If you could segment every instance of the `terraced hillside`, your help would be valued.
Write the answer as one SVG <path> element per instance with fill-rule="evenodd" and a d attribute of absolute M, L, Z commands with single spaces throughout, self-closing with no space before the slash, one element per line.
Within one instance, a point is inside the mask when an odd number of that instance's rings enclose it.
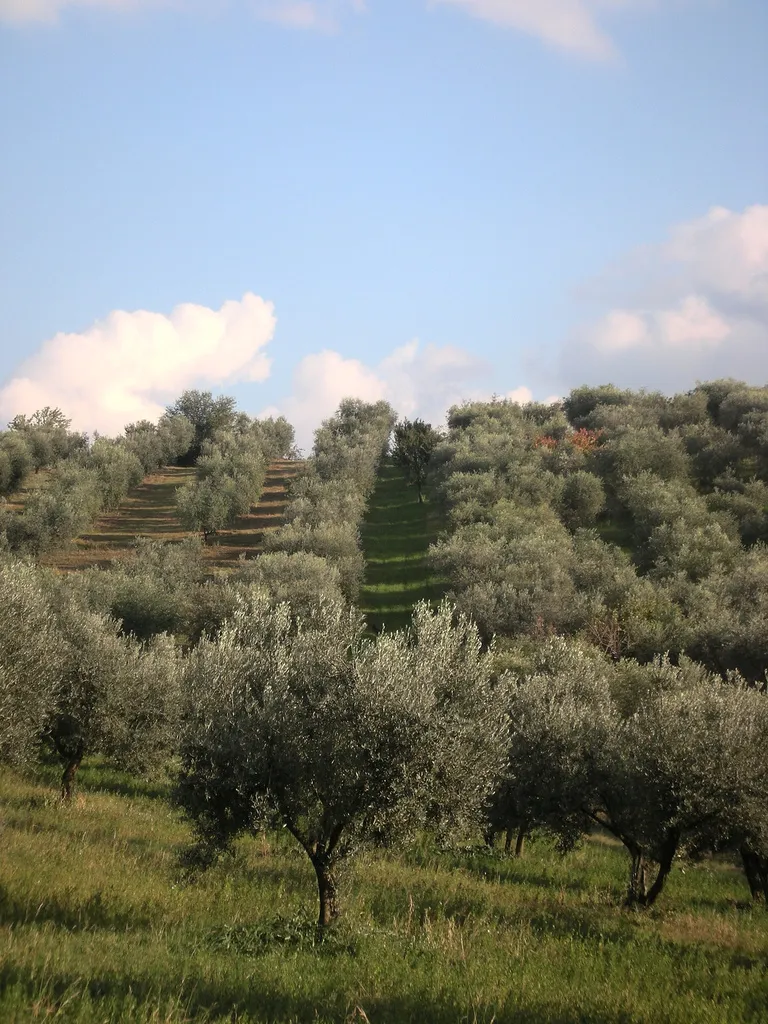
<path fill-rule="evenodd" d="M 188 536 L 175 516 L 175 490 L 195 477 L 195 468 L 170 466 L 147 478 L 131 492 L 121 507 L 115 512 L 100 518 L 90 532 L 79 537 L 71 548 L 51 553 L 42 560 L 47 564 L 65 570 L 75 570 L 94 565 L 105 565 L 126 555 L 137 537 L 149 537 L 161 540 L 178 540 Z M 227 568 L 236 562 L 241 553 L 253 554 L 259 550 L 263 533 L 279 526 L 286 503 L 287 486 L 301 464 L 294 461 L 279 460 L 270 465 L 260 500 L 248 514 L 240 517 L 231 528 L 221 532 L 205 549 L 205 558 L 212 568 Z"/>

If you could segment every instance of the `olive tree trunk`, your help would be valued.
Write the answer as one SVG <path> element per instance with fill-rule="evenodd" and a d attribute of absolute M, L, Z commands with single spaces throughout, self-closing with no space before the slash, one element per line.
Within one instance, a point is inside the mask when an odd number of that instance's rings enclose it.
<path fill-rule="evenodd" d="M 318 927 L 318 935 L 321 939 L 326 928 L 338 918 L 340 911 L 337 883 L 333 866 L 328 857 L 320 855 L 316 855 L 311 858 L 316 875 L 318 887 L 319 904 Z"/>
<path fill-rule="evenodd" d="M 623 839 L 624 844 L 630 854 L 631 861 L 630 874 L 630 882 L 626 900 L 626 906 L 649 907 L 653 905 L 663 889 L 672 866 L 679 842 L 679 835 L 675 832 L 669 835 L 663 845 L 658 863 L 658 872 L 652 884 L 648 885 L 649 860 L 643 848 L 631 840 Z"/>
<path fill-rule="evenodd" d="M 744 870 L 748 883 L 752 899 L 756 901 L 763 897 L 768 907 L 768 862 L 762 858 L 749 847 L 743 846 L 740 850 Z"/>
<path fill-rule="evenodd" d="M 82 754 L 68 760 L 63 771 L 61 781 L 61 797 L 66 802 L 70 802 L 73 794 L 75 777 L 82 761 Z"/>

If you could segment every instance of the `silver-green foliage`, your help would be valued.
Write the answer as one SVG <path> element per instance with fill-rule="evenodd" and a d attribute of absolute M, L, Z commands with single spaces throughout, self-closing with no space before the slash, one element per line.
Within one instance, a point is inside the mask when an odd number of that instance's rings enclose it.
<path fill-rule="evenodd" d="M 197 460 L 197 479 L 176 491 L 177 515 L 186 529 L 200 531 L 205 537 L 213 535 L 248 511 L 260 495 L 266 472 L 266 458 L 253 437 L 222 431 L 212 439 L 204 441 L 201 446 L 201 453 Z"/>
<path fill-rule="evenodd" d="M 320 925 L 326 924 L 337 913 L 335 875 L 338 864 L 363 842 L 402 840 L 424 824 L 443 825 L 454 831 L 476 819 L 504 757 L 507 701 L 502 688 L 492 685 L 489 655 L 481 653 L 477 631 L 463 618 L 453 625 L 451 609 L 445 604 L 434 614 L 424 603 L 415 609 L 412 631 L 365 639 L 362 617 L 341 603 L 322 602 L 307 619 L 297 621 L 287 605 L 275 607 L 258 600 L 243 604 L 215 642 L 203 640 L 189 658 L 186 681 L 186 708 L 177 799 L 195 823 L 203 840 L 224 848 L 239 834 L 253 830 L 276 818 L 292 833 L 316 867 L 320 897 Z"/>
<path fill-rule="evenodd" d="M 616 664 L 577 643 L 556 638 L 542 648 L 535 673 L 518 681 L 510 703 L 511 736 L 508 772 L 491 807 L 497 823 L 507 819 L 552 830 L 567 847 L 597 823 L 615 835 L 625 846 L 631 858 L 629 901 L 648 905 L 658 896 L 680 849 L 711 850 L 727 844 L 748 848 L 764 859 L 768 854 L 768 767 L 763 756 L 768 738 L 768 700 L 734 675 L 726 683 L 689 660 L 675 667 L 664 657 L 644 666 L 628 659 Z M 657 878 L 650 885 L 650 864 L 658 865 Z"/>
<path fill-rule="evenodd" d="M 133 637 L 120 635 L 118 622 L 110 617 L 87 610 L 63 587 L 56 602 L 62 664 L 57 695 L 45 736 L 61 758 L 64 773 L 62 782 L 64 795 L 69 796 L 74 775 L 83 757 L 98 750 L 129 771 L 144 771 L 158 767 L 174 746 L 179 705 L 180 663 L 173 640 L 161 634 L 145 646 Z"/>
<path fill-rule="evenodd" d="M 338 567 L 332 564 L 325 558 L 304 550 L 291 553 L 284 551 L 267 552 L 255 558 L 242 562 L 238 569 L 230 578 L 232 584 L 251 588 L 262 595 L 273 605 L 288 603 L 295 614 L 304 617 L 310 615 L 313 609 L 323 602 L 337 602 L 342 600 L 342 578 Z"/>
<path fill-rule="evenodd" d="M 0 563 L 0 760 L 13 763 L 23 763 L 33 756 L 41 733 L 50 719 L 60 685 L 62 657 L 56 621 L 38 570 L 31 565 L 5 556 Z"/>
<path fill-rule="evenodd" d="M 349 602 L 357 600 L 364 573 L 364 562 L 360 544 L 359 527 L 396 419 L 394 412 L 386 402 L 369 403 L 347 399 L 342 401 L 336 414 L 324 422 L 316 432 L 313 455 L 291 488 L 284 527 L 267 535 L 264 546 L 267 552 L 295 554 L 303 551 L 325 559 L 339 574 L 342 591 Z"/>

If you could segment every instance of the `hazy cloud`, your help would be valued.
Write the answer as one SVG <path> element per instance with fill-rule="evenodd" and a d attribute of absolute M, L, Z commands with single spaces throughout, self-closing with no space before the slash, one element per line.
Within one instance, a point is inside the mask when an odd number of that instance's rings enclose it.
<path fill-rule="evenodd" d="M 648 9 L 678 3 L 701 3 L 709 0 L 411 0 L 433 7 L 450 5 L 482 20 L 536 37 L 548 45 L 592 59 L 604 60 L 616 57 L 616 48 L 603 23 L 606 17 L 623 11 Z M 328 32 L 337 30 L 343 15 L 352 12 L 359 13 L 367 9 L 366 0 L 0 0 L 0 18 L 16 22 L 55 22 L 62 11 L 75 8 L 126 11 L 156 8 L 173 8 L 182 12 L 219 10 L 234 6 L 252 12 L 256 17 L 291 28 Z M 383 5 L 387 0 L 376 0 Z"/>
<path fill-rule="evenodd" d="M 68 9 L 97 9 L 126 12 L 165 8 L 183 11 L 214 11 L 235 5 L 253 13 L 256 17 L 292 28 L 325 31 L 332 31 L 337 27 L 340 17 L 347 11 L 362 12 L 365 8 L 365 0 L 0 0 L 0 18 L 16 22 L 42 22 L 55 23 L 61 13 Z"/>
<path fill-rule="evenodd" d="M 25 22 L 23 21 L 55 22 L 62 10 L 69 8 L 87 8 L 120 11 L 131 11 L 145 8 L 179 6 L 178 0 L 0 0 L 0 18 L 12 21 Z"/>
<path fill-rule="evenodd" d="M 763 383 L 768 377 L 768 205 L 754 205 L 739 213 L 718 206 L 704 216 L 673 227 L 666 241 L 637 250 L 593 286 L 592 292 L 608 299 L 612 293 L 620 301 L 596 321 L 580 329 L 563 349 L 562 376 L 570 386 L 588 380 L 611 380 L 622 385 L 655 387 L 668 391 L 692 386 L 695 380 L 731 375 Z"/>
<path fill-rule="evenodd" d="M 294 372 L 292 394 L 275 407 L 265 410 L 265 414 L 283 413 L 296 428 L 298 444 L 306 450 L 311 449 L 313 432 L 322 420 L 333 414 L 342 398 L 357 397 L 367 401 L 388 400 L 401 416 L 412 418 L 418 416 L 436 424 L 442 422 L 448 406 L 466 399 L 486 396 L 486 390 L 479 390 L 478 386 L 488 374 L 489 368 L 485 362 L 467 351 L 450 345 L 440 346 L 412 341 L 396 349 L 376 366 L 368 366 L 358 360 L 345 358 L 335 351 L 327 350 L 303 358 Z"/>
<path fill-rule="evenodd" d="M 179 304 L 169 316 L 148 311 L 116 311 L 82 333 L 57 334 L 21 365 L 13 378 L 0 391 L 0 415 L 6 419 L 47 406 L 58 406 L 72 419 L 75 429 L 117 434 L 129 422 L 142 418 L 157 419 L 166 404 L 187 388 L 197 386 L 215 387 L 243 381 L 264 381 L 270 374 L 270 361 L 263 351 L 273 337 L 276 323 L 273 305 L 248 292 L 241 301 L 228 301 L 218 310 L 192 304 Z"/>
<path fill-rule="evenodd" d="M 530 0 L 430 0 L 433 5 L 450 5 L 464 9 L 472 16 L 492 22 L 503 27 L 520 31 L 539 38 L 548 44 L 558 48 L 573 51 L 592 58 L 603 59 L 612 57 L 615 52 L 613 43 L 598 22 L 598 15 L 603 9 L 629 6 L 630 0 Z"/>

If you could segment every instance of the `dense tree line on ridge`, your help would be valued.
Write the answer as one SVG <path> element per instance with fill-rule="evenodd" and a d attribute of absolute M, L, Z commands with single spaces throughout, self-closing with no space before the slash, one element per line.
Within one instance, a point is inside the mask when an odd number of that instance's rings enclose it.
<path fill-rule="evenodd" d="M 388 405 L 347 401 L 317 432 L 314 452 L 292 486 L 285 525 L 266 541 L 264 554 L 241 563 L 226 579 L 207 577 L 196 539 L 170 546 L 141 540 L 130 560 L 112 568 L 59 577 L 7 551 L 0 560 L 0 759 L 26 764 L 46 746 L 61 758 L 65 794 L 83 755 L 99 750 L 132 771 L 178 761 L 174 798 L 197 828 L 200 864 L 244 833 L 276 825 L 289 829 L 317 872 L 321 927 L 336 915 L 338 867 L 362 844 L 400 842 L 431 828 L 445 841 L 485 832 L 547 833 L 566 851 L 598 826 L 613 834 L 629 853 L 628 903 L 648 905 L 658 898 L 677 856 L 739 851 L 753 896 L 768 899 L 768 709 L 765 696 L 768 595 L 768 390 L 720 380 L 672 398 L 609 388 L 580 388 L 557 406 L 473 403 L 451 409 L 444 436 L 397 420 Z M 410 630 L 370 638 L 354 605 L 365 570 L 358 530 L 394 427 L 396 454 L 408 469 L 407 444 L 417 465 L 410 478 L 444 509 L 448 528 L 431 556 L 448 581 L 450 604 L 417 607 Z M 261 425 L 236 413 L 233 402 L 188 392 L 165 419 L 183 427 L 186 449 L 173 457 L 198 466 L 196 487 L 255 495 L 268 459 L 290 452 L 289 425 Z M 140 426 L 115 443 L 146 466 L 160 456 L 159 427 Z M 72 441 L 75 459 L 96 447 Z"/>

